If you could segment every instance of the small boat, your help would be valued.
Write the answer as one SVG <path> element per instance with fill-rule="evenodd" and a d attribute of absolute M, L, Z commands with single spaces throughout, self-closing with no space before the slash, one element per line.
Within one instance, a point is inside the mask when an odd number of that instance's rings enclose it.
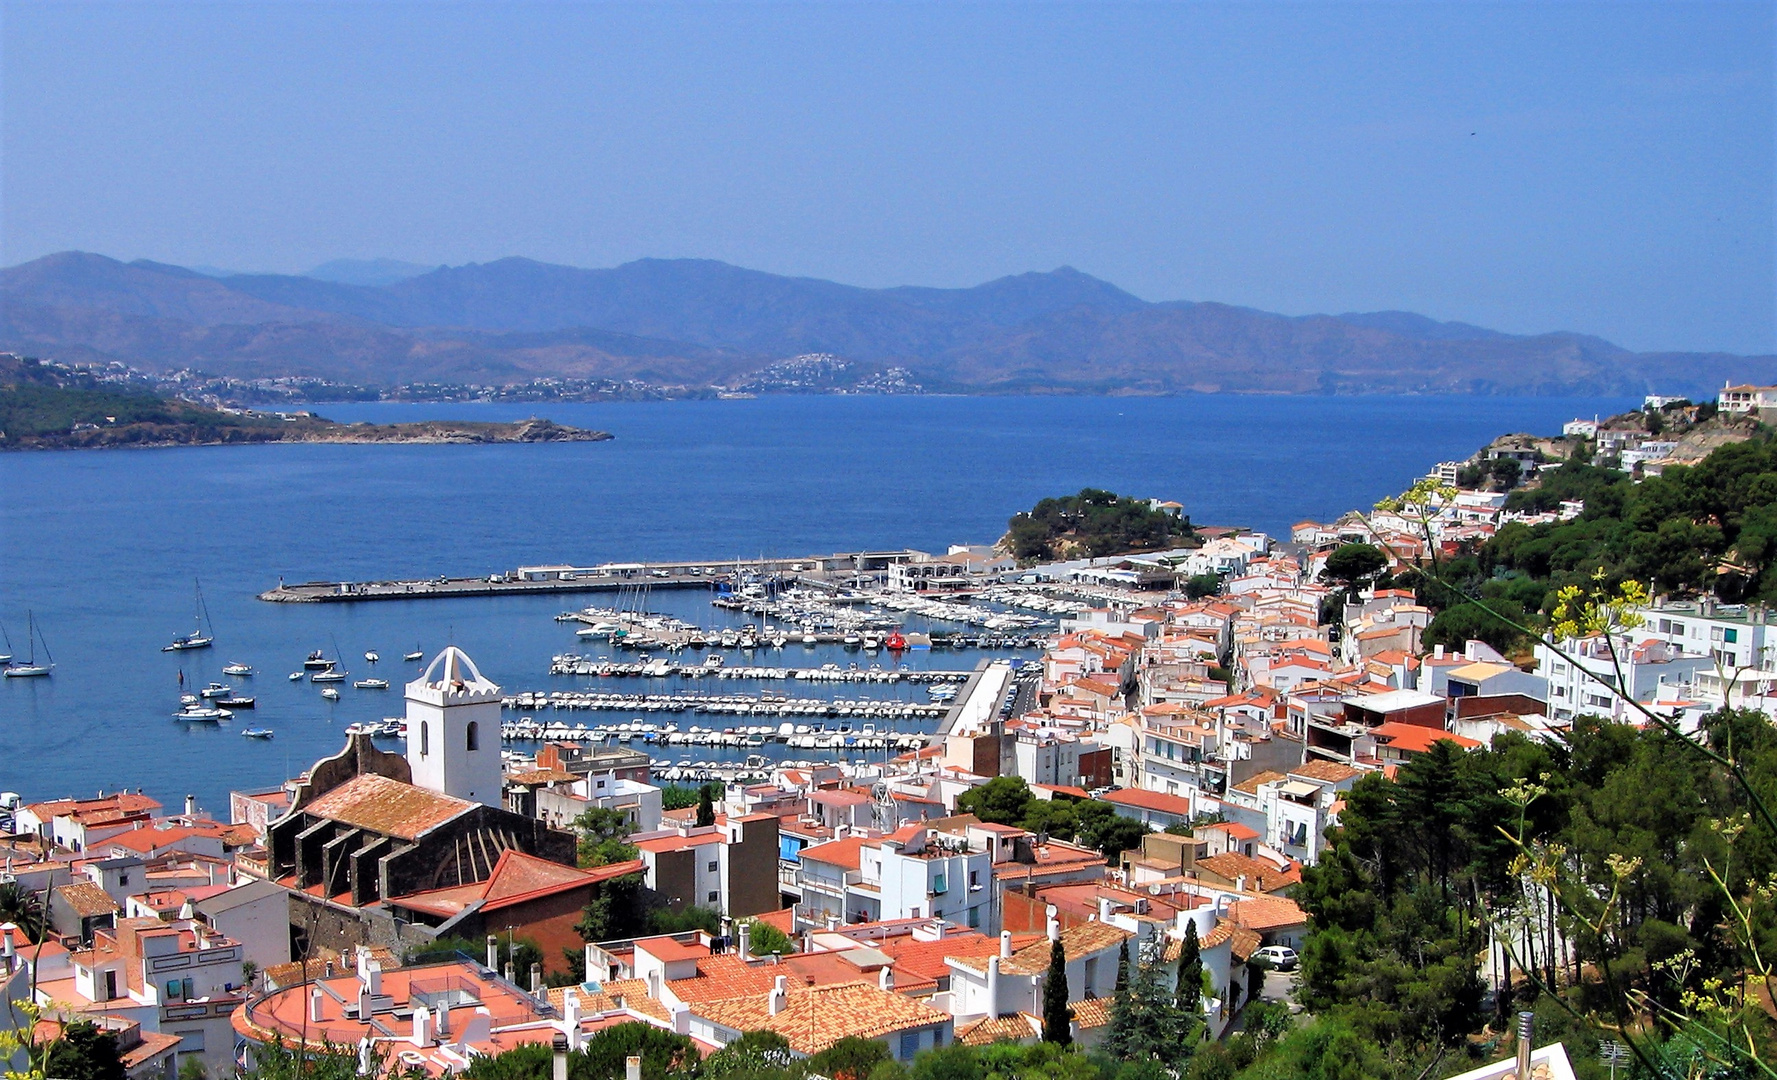
<path fill-rule="evenodd" d="M 163 647 L 163 652 L 191 651 L 211 647 L 214 641 L 213 628 L 207 633 L 205 632 L 208 621 L 207 607 L 204 603 L 200 584 L 196 589 L 196 625 L 192 633 L 177 637 L 169 644 Z"/>
<path fill-rule="evenodd" d="M 883 643 L 889 650 L 898 652 L 906 650 L 908 646 L 906 638 L 898 630 L 890 633 Z"/>
<path fill-rule="evenodd" d="M 213 703 L 215 707 L 231 710 L 252 709 L 256 708 L 256 698 L 249 696 L 232 696 L 214 699 Z"/>
<path fill-rule="evenodd" d="M 380 658 L 379 654 L 373 650 L 369 650 L 364 653 L 365 660 L 370 663 L 375 663 L 379 662 Z"/>
<path fill-rule="evenodd" d="M 216 722 L 230 718 L 232 714 L 228 711 L 221 708 L 198 706 L 188 706 L 172 716 L 177 720 L 201 722 Z"/>
<path fill-rule="evenodd" d="M 860 634 L 853 632 L 849 632 L 844 635 L 842 641 L 844 646 L 848 648 L 854 648 L 860 646 L 863 640 Z"/>
<path fill-rule="evenodd" d="M 289 675 L 289 681 L 296 682 L 300 682 L 304 677 L 304 673 L 299 671 L 300 672 L 294 672 Z"/>
<path fill-rule="evenodd" d="M 7 678 L 34 677 L 42 677 L 50 675 L 54 667 L 46 642 L 42 638 L 41 630 L 35 626 L 33 613 L 28 611 L 27 633 L 29 650 L 29 658 L 23 663 L 8 661 L 3 673 Z M 36 661 L 35 650 L 38 641 L 43 641 L 47 663 L 40 664 Z"/>
<path fill-rule="evenodd" d="M 338 690 L 330 686 L 324 688 L 321 692 L 323 698 L 332 701 L 336 701 L 340 699 L 340 694 Z"/>
<path fill-rule="evenodd" d="M 254 675 L 254 670 L 248 665 L 241 663 L 230 663 L 222 668 L 222 672 L 226 675 L 234 677 L 250 677 Z"/>
<path fill-rule="evenodd" d="M 866 635 L 862 638 L 862 647 L 868 650 L 874 651 L 880 648 L 881 642 L 874 634 Z"/>
<path fill-rule="evenodd" d="M 271 729 L 255 728 L 251 728 L 240 731 L 242 737 L 264 740 L 268 740 L 272 738 L 274 733 Z"/>
<path fill-rule="evenodd" d="M 206 699 L 230 696 L 233 694 L 233 688 L 225 684 L 211 681 L 206 687 L 199 691 L 199 696 Z"/>
<path fill-rule="evenodd" d="M 317 671 L 310 676 L 310 681 L 314 683 L 325 683 L 346 681 L 348 673 L 331 668 Z"/>
<path fill-rule="evenodd" d="M 423 650 L 416 645 L 415 649 L 404 654 L 403 659 L 409 662 L 416 662 L 422 660 L 424 655 Z"/>
<path fill-rule="evenodd" d="M 366 689 L 385 690 L 389 688 L 389 684 L 388 680 L 377 678 L 368 678 L 359 680 L 353 683 L 354 687 L 358 689 Z"/>
<path fill-rule="evenodd" d="M 313 671 L 329 669 L 335 665 L 335 661 L 326 659 L 323 650 L 315 650 L 308 655 L 303 664 L 305 670 Z"/>
<path fill-rule="evenodd" d="M 809 646 L 817 645 L 819 640 L 817 635 L 812 629 L 804 632 L 801 639 L 802 644 Z"/>
<path fill-rule="evenodd" d="M 188 693 L 180 695 L 180 702 L 182 706 L 190 706 L 199 704 L 200 699 L 197 695 Z"/>

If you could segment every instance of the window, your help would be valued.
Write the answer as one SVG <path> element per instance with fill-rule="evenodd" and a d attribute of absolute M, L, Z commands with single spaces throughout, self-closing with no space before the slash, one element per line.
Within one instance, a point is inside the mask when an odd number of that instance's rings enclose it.
<path fill-rule="evenodd" d="M 712 904 L 717 903 L 719 899 L 719 895 L 718 891 L 711 891 L 707 893 L 707 902 Z"/>
<path fill-rule="evenodd" d="M 130 883 L 129 872 L 127 870 L 119 872 L 118 882 L 120 887 L 128 887 Z"/>
<path fill-rule="evenodd" d="M 714 873 L 718 871 L 718 861 L 712 860 L 707 863 L 707 868 L 708 872 Z"/>
<path fill-rule="evenodd" d="M 422 757 L 429 754 L 429 723 L 423 720 L 420 725 L 420 753 Z"/>
<path fill-rule="evenodd" d="M 979 886 L 979 871 L 972 868 L 969 872 L 969 883 L 971 890 Z"/>
<path fill-rule="evenodd" d="M 968 912 L 967 924 L 971 928 L 978 928 L 980 924 L 980 913 L 978 907 L 969 907 Z"/>
<path fill-rule="evenodd" d="M 111 1000 L 117 998 L 117 974 L 115 970 L 107 970 L 104 974 L 104 1000 Z"/>
<path fill-rule="evenodd" d="M 947 892 L 946 875 L 941 872 L 934 876 L 932 891 L 934 895 L 941 895 Z"/>
<path fill-rule="evenodd" d="M 919 1036 L 917 1032 L 903 1032 L 900 1038 L 900 1047 L 898 1056 L 903 1060 L 912 1060 L 917 1054 L 919 1047 Z"/>
<path fill-rule="evenodd" d="M 478 722 L 472 721 L 467 724 L 466 733 L 466 751 L 475 753 L 478 749 Z"/>
<path fill-rule="evenodd" d="M 1723 639 L 1726 644 L 1733 644 L 1737 643 L 1737 629 L 1730 628 L 1725 630 Z"/>

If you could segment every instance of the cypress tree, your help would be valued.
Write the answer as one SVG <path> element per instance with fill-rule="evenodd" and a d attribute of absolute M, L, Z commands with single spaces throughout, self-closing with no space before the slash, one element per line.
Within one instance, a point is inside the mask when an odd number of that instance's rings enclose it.
<path fill-rule="evenodd" d="M 715 813 L 712 799 L 708 785 L 704 785 L 700 790 L 695 822 L 698 827 L 715 825 Z"/>
<path fill-rule="evenodd" d="M 1071 1025 L 1074 1013 L 1068 1006 L 1069 994 L 1065 965 L 1065 952 L 1060 940 L 1052 942 L 1050 962 L 1045 983 L 1043 1003 L 1043 1040 L 1063 1046 L 1072 1044 Z"/>
<path fill-rule="evenodd" d="M 1202 986 L 1203 966 L 1201 958 L 1200 943 L 1194 922 L 1187 922 L 1178 965 L 1176 988 L 1177 1007 L 1193 1022 L 1202 1016 Z"/>
<path fill-rule="evenodd" d="M 1116 979 L 1104 1043 L 1104 1051 L 1117 1060 L 1127 1060 L 1132 1049 L 1135 1020 L 1129 985 L 1130 958 L 1127 938 L 1120 944 Z"/>

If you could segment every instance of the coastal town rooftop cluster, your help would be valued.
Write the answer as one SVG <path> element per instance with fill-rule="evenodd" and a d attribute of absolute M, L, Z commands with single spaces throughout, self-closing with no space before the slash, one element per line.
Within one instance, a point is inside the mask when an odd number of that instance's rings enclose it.
<path fill-rule="evenodd" d="M 1421 646 L 1432 613 L 1408 590 L 1338 586 L 1323 579 L 1328 556 L 1351 540 L 1378 545 L 1397 566 L 1489 536 L 1505 524 L 1573 517 L 1578 504 L 1532 515 L 1506 511 L 1504 495 L 1475 488 L 1438 499 L 1425 518 L 1381 511 L 1295 525 L 1287 539 L 1239 529 L 1202 529 L 1198 548 L 1013 569 L 990 555 L 909 556 L 881 585 L 913 593 L 975 592 L 1013 576 L 1080 600 L 1034 662 L 984 662 L 926 746 L 882 761 L 775 767 L 767 781 L 728 784 L 701 825 L 697 807 L 666 811 L 648 754 L 622 746 L 550 742 L 526 758 L 501 751 L 501 690 L 453 646 L 406 687 L 406 752 L 384 752 L 363 734 L 279 787 L 233 795 L 226 820 L 127 791 L 15 805 L 5 846 L 9 879 L 48 900 L 49 934 L 34 945 L 17 926 L 0 927 L 0 953 L 14 998 L 33 996 L 58 1020 L 91 1019 L 119 1033 L 132 1077 L 167 1077 L 192 1058 L 217 1075 L 270 1042 L 361 1046 L 365 1062 L 440 1076 L 524 1043 L 579 1045 L 598 1030 L 634 1021 L 687 1035 L 707 1053 L 755 1029 L 780 1032 L 798 1055 L 814 1055 L 847 1034 L 882 1040 L 900 1061 L 939 1044 L 1036 1040 L 1054 943 L 1062 946 L 1076 1038 L 1088 1047 L 1102 1037 L 1123 949 L 1171 970 L 1194 937 L 1210 979 L 1199 1006 L 1212 1035 L 1236 1021 L 1253 964 L 1288 960 L 1304 941 L 1307 916 L 1289 896 L 1358 782 L 1446 744 L 1467 751 L 1506 731 L 1553 739 L 1583 713 L 1634 722 L 1629 698 L 1693 722 L 1725 701 L 1777 715 L 1777 641 L 1762 609 L 1656 601 L 1620 640 L 1568 641 L 1520 665 L 1474 640 L 1457 649 Z M 577 928 L 593 901 L 636 877 L 661 905 L 718 912 L 719 930 L 585 942 Z M 1082 800 L 1109 805 L 1129 842 L 1100 848 L 1048 834 L 1042 804 Z M 572 824 L 594 809 L 625 822 L 635 858 L 581 867 Z M 438 939 L 473 942 L 473 954 L 415 961 Z M 1169 586 L 1208 574 L 1218 589 L 1196 599 Z M 1610 673 L 1612 648 L 1628 672 L 1613 688 L 1584 675 Z M 541 956 L 521 971 L 514 942 L 534 943 Z M 1006 818 L 988 793 L 1030 800 Z M 1770 409 L 1777 392 L 1765 387 L 1747 408 Z"/>

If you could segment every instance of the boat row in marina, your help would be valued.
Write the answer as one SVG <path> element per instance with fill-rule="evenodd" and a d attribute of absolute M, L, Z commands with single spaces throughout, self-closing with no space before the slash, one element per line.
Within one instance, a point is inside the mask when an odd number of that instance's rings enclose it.
<path fill-rule="evenodd" d="M 698 665 L 677 664 L 661 658 L 645 658 L 638 662 L 615 662 L 603 656 L 595 659 L 575 654 L 561 654 L 552 658 L 549 674 L 557 676 L 634 677 L 693 679 L 708 677 L 765 681 L 795 680 L 821 682 L 877 683 L 891 684 L 904 683 L 925 684 L 966 681 L 970 673 L 965 671 L 941 671 L 885 670 L 879 664 L 864 669 L 855 663 L 843 668 L 833 662 L 817 668 L 769 667 L 724 664 L 721 657 L 713 655 Z"/>
<path fill-rule="evenodd" d="M 854 732 L 851 725 L 758 725 L 720 729 L 693 726 L 683 732 L 675 725 L 660 726 L 635 720 L 615 725 L 591 726 L 525 717 L 501 722 L 502 738 L 507 741 L 548 741 L 638 743 L 667 746 L 678 745 L 719 746 L 742 748 L 761 747 L 773 741 L 797 748 L 832 750 L 843 749 L 874 750 L 892 749 L 902 751 L 923 747 L 928 737 L 920 733 L 879 731 L 874 723 L 863 724 Z"/>
<path fill-rule="evenodd" d="M 779 695 L 724 695 L 681 693 L 657 694 L 610 694 L 593 692 L 535 691 L 503 697 L 502 707 L 509 710 L 586 710 L 644 712 L 685 712 L 768 717 L 812 716 L 833 718 L 852 717 L 891 720 L 935 719 L 943 716 L 948 708 L 942 704 L 876 700 L 851 701 L 819 698 L 789 698 Z"/>

